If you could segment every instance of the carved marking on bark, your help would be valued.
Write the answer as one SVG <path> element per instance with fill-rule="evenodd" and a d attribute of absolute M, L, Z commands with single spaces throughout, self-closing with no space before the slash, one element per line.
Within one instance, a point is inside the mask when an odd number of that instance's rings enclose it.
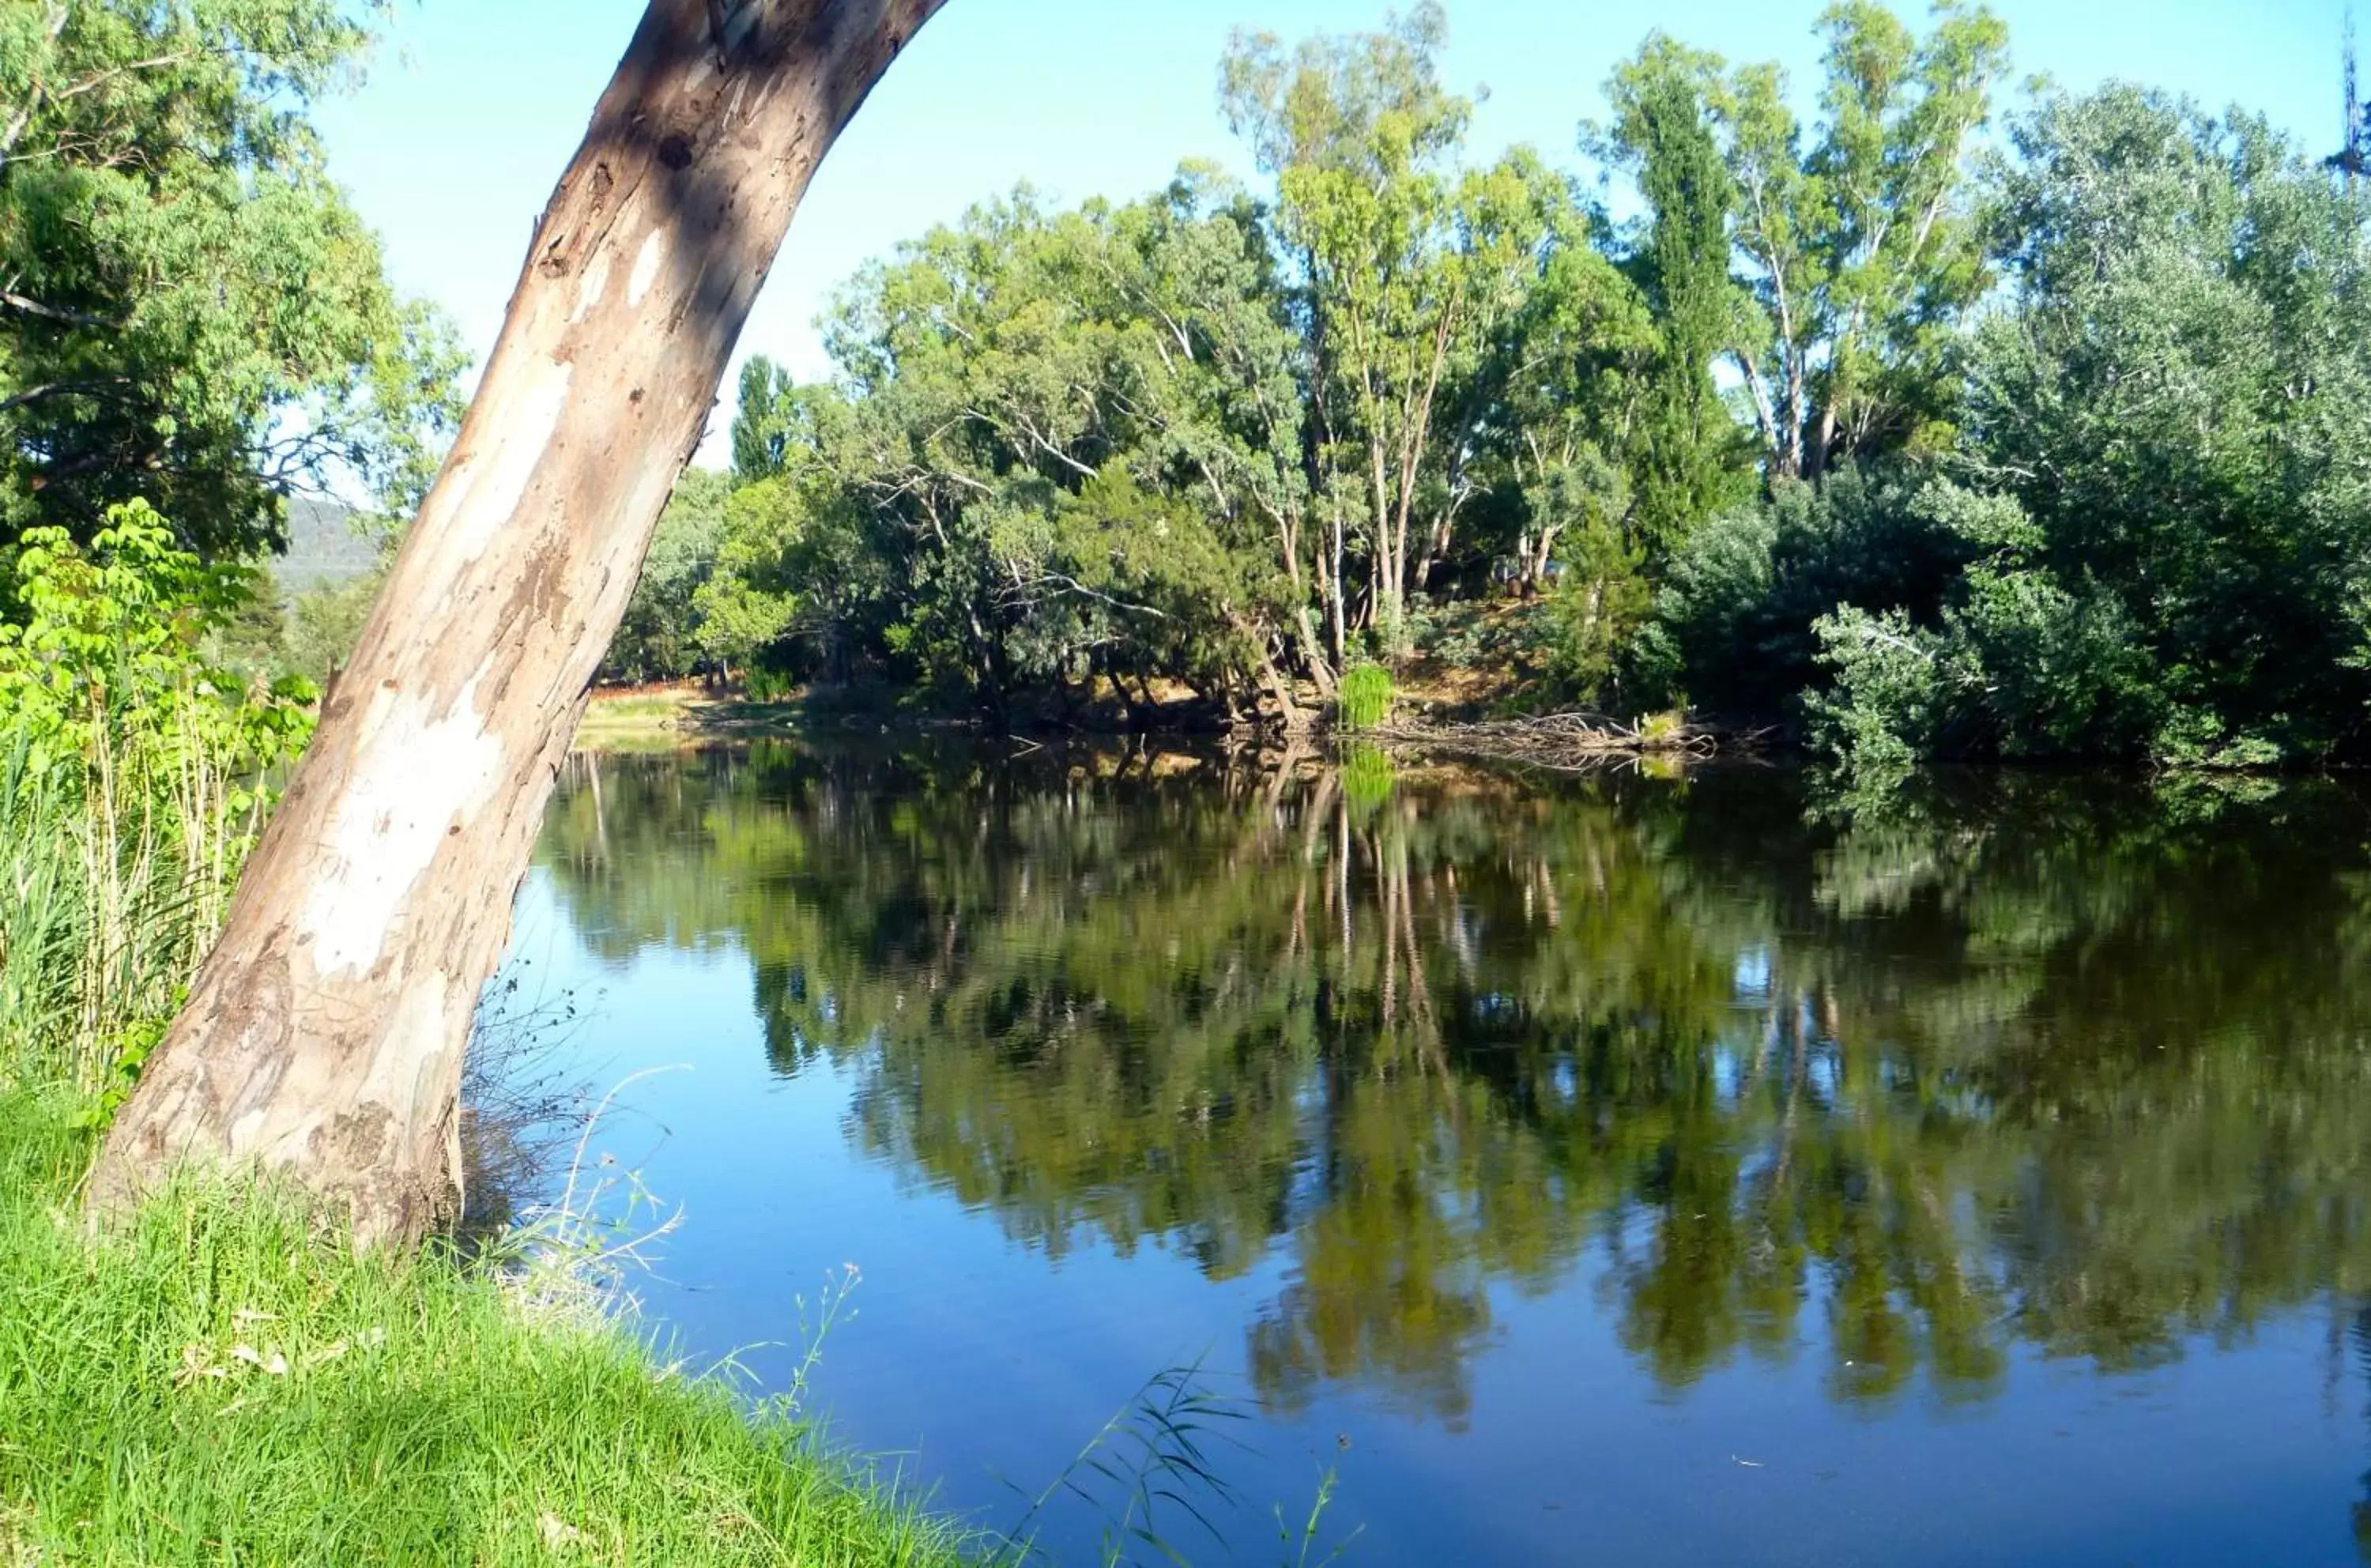
<path fill-rule="evenodd" d="M 434 857 L 447 827 L 466 806 L 483 798 L 502 769 L 503 751 L 499 737 L 487 731 L 476 702 L 478 681 L 474 676 L 447 708 L 432 716 L 428 697 L 381 689 L 364 721 L 369 749 L 405 759 L 402 771 L 359 769 L 355 785 L 338 801 L 328 836 L 336 873 L 315 883 L 299 919 L 299 940 L 311 939 L 313 968 L 324 977 L 348 969 L 365 974 L 376 963 L 399 910 Z"/>

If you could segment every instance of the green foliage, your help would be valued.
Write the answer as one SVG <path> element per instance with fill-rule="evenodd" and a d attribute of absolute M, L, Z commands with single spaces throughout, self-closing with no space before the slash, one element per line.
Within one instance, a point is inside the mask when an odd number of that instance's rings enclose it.
<path fill-rule="evenodd" d="M 828 326 L 849 385 L 783 395 L 802 413 L 780 446 L 781 470 L 734 493 L 715 581 L 699 601 L 717 643 L 740 654 L 843 676 L 865 662 L 885 665 L 953 701 L 1000 713 L 1034 689 L 1083 695 L 1099 680 L 1182 679 L 1219 705 L 1247 705 L 1258 658 L 1290 635 L 1276 529 L 1301 502 L 1289 340 L 1254 212 L 1239 194 L 1188 170 L 1170 190 L 1139 204 L 1047 215 L 1026 191 L 926 236 L 852 285 Z"/>
<path fill-rule="evenodd" d="M 734 479 L 746 484 L 780 475 L 792 461 L 804 434 L 811 446 L 812 434 L 803 429 L 800 418 L 801 392 L 787 370 L 763 355 L 753 355 L 744 365 L 738 386 L 738 403 L 731 433 L 733 459 L 731 472 Z"/>
<path fill-rule="evenodd" d="M 1943 5 L 1924 40 L 1871 0 L 1840 0 L 1820 15 L 1825 45 L 1819 123 L 1806 130 L 1792 110 L 1783 73 L 1773 63 L 1737 67 L 1654 35 L 1608 89 L 1617 119 L 1601 141 L 1605 155 L 1637 170 L 1656 216 L 1647 259 L 1655 270 L 1681 264 L 1678 323 L 1692 352 L 1719 310 L 1703 228 L 1723 191 L 1710 182 L 1701 142 L 1715 136 L 1734 200 L 1728 229 L 1753 303 L 1730 314 L 1720 347 L 1741 375 L 1772 477 L 1817 478 L 1840 461 L 1937 445 L 1949 405 L 1945 363 L 1957 325 L 1986 287 L 1980 230 L 1967 220 L 1963 192 L 1971 153 L 2007 62 L 2006 28 L 1982 5 Z"/>
<path fill-rule="evenodd" d="M 339 583 L 318 587 L 297 596 L 287 605 L 281 667 L 317 684 L 326 685 L 333 672 L 346 664 L 358 642 L 386 577 L 385 566 Z"/>
<path fill-rule="evenodd" d="M 293 487 L 351 476 L 400 510 L 424 488 L 439 437 L 458 411 L 452 383 L 460 362 L 443 322 L 387 287 L 378 246 L 325 172 L 306 109 L 352 71 L 367 41 L 363 8 L 326 0 L 13 1 L 0 27 L 0 538 L 42 524 L 90 539 L 112 505 L 143 496 L 159 502 L 187 540 L 207 553 L 243 556 L 277 538 L 283 499 Z"/>
<path fill-rule="evenodd" d="M 1351 667 L 1343 673 L 1337 692 L 1336 715 L 1340 728 L 1354 732 L 1375 729 L 1387 720 L 1394 698 L 1394 682 L 1389 671 L 1379 664 L 1368 663 Z"/>
<path fill-rule="evenodd" d="M 797 492 L 791 481 L 779 476 L 758 480 L 732 490 L 723 506 L 719 552 L 709 577 L 693 594 L 699 647 L 723 667 L 751 666 L 790 631 L 797 618 L 802 586 L 818 594 L 830 592 L 831 582 L 810 571 L 805 547 L 812 536 Z"/>
<path fill-rule="evenodd" d="M 1278 184 L 1274 238 L 1292 271 L 1310 409 L 1308 465 L 1321 511 L 1341 528 L 1360 559 L 1346 562 L 1342 547 L 1315 563 L 1339 624 L 1347 569 L 1363 563 L 1374 589 L 1363 615 L 1392 658 L 1409 650 L 1417 611 L 1410 600 L 1454 560 L 1467 505 L 1485 483 L 1475 460 L 1505 466 L 1518 487 L 1602 438 L 1605 369 L 1641 335 L 1634 317 L 1602 342 L 1575 334 L 1620 311 L 1612 271 L 1590 252 L 1591 225 L 1570 183 L 1521 148 L 1482 169 L 1456 169 L 1473 106 L 1441 87 L 1437 65 L 1446 29 L 1441 7 L 1427 3 L 1377 32 L 1312 38 L 1289 52 L 1271 35 L 1237 34 L 1221 66 L 1221 100 L 1230 120 Z M 1536 582 L 1547 544 L 1530 527 L 1521 540 L 1527 581 Z M 1514 427 L 1508 403 L 1555 412 L 1536 432 Z M 1542 327 L 1565 334 L 1554 345 L 1528 335 Z"/>
<path fill-rule="evenodd" d="M 1465 165 L 1472 105 L 1442 86 L 1443 14 L 1426 5 L 1376 30 L 1285 41 L 1238 33 L 1221 63 L 1221 105 L 1278 190 L 1266 207 L 1198 167 L 1146 200 L 1050 212 L 1025 190 L 924 236 L 850 284 L 826 326 L 837 380 L 804 388 L 763 358 L 745 371 L 732 489 L 669 523 L 608 672 L 619 679 L 721 665 L 763 682 L 897 690 L 1000 721 L 1163 709 L 1240 721 L 1324 691 L 1362 649 L 1395 663 L 1452 605 L 1513 595 L 1538 611 L 1435 650 L 1472 667 L 1508 652 L 1495 701 L 1581 700 L 1630 713 L 1689 701 L 1729 717 L 1797 718 L 1822 745 L 1879 755 L 2289 762 L 2371 755 L 2371 248 L 2365 206 L 2251 119 L 2214 120 L 2135 88 L 2042 97 L 1980 158 L 2007 55 L 2004 29 L 1981 5 L 1943 5 L 1923 34 L 1868 0 L 1826 9 L 1818 117 L 1799 121 L 1775 66 L 1737 66 L 1655 33 L 1607 84 L 1610 115 L 1583 145 L 1634 182 L 1641 218 L 1621 227 L 1529 151 Z"/>
<path fill-rule="evenodd" d="M 1648 692 L 1685 692 L 1716 712 L 1774 713 L 1822 679 L 1818 620 L 1846 605 L 1872 613 L 1901 611 L 1916 624 L 1932 623 L 1966 565 L 2013 542 L 2023 524 L 2014 503 L 1983 498 L 1947 483 L 1922 480 L 1914 472 L 1870 472 L 1846 467 L 1819 486 L 1784 481 L 1765 503 L 1735 508 L 1708 522 L 1671 560 L 1655 597 L 1653 617 L 1636 651 Z"/>
<path fill-rule="evenodd" d="M 1605 470 L 1604 489 L 1579 499 L 1566 493 L 1534 513 L 1575 518 L 1575 525 L 1562 533 L 1561 559 L 1564 571 L 1550 605 L 1556 635 L 1550 663 L 1553 678 L 1571 695 L 1594 705 L 1607 696 L 1648 611 L 1650 596 L 1644 548 L 1631 543 L 1621 519 L 1625 512 L 1618 471 Z M 1577 472 L 1568 469 L 1551 479 L 1550 491 L 1573 489 Z"/>
<path fill-rule="evenodd" d="M 1967 650 L 1962 659 L 1977 673 L 1982 721 L 1991 732 L 1986 743 L 1968 749 L 2014 758 L 2094 756 L 2125 758 L 2141 755 L 2150 744 L 2161 704 L 2140 628 L 2115 596 L 2096 590 L 2069 592 L 2042 571 L 1983 568 L 1971 571 L 1945 618 L 1945 635 Z"/>
<path fill-rule="evenodd" d="M 300 751 L 310 732 L 309 686 L 297 680 L 261 689 L 200 661 L 200 645 L 252 591 L 250 572 L 205 563 L 176 545 L 168 525 L 142 502 L 115 507 L 87 551 L 57 527 L 28 531 L 15 562 L 21 624 L 0 624 L 0 1081 L 30 1072 L 95 1089 L 142 1030 L 168 1015 L 222 916 L 233 878 L 268 809 L 277 771 Z"/>
<path fill-rule="evenodd" d="M 1856 773 L 1879 778 L 1895 777 L 1938 751 L 1950 722 L 1955 672 L 1948 667 L 1949 649 L 1939 638 L 1915 630 L 1903 612 L 1894 609 L 1874 615 L 1848 605 L 1813 623 L 1833 683 L 1831 689 L 1812 692 L 1806 698 L 1811 737 L 1817 745 L 1847 763 Z"/>
<path fill-rule="evenodd" d="M 2371 489 L 2360 458 L 2371 446 L 2371 213 L 2253 119 L 2214 120 L 2139 89 L 2112 88 L 2085 99 L 2053 96 L 2014 125 L 2018 156 L 1996 173 L 1993 217 L 2013 305 L 1979 330 L 1968 349 L 1968 428 L 1979 472 L 2025 506 L 2041 536 L 2035 556 L 2067 593 L 2117 600 L 2169 726 L 2157 750 L 2182 759 L 2222 755 L 2226 746 L 2293 759 L 2359 744 L 2371 689 L 2362 660 L 2371 604 Z"/>
<path fill-rule="evenodd" d="M 601 669 L 602 679 L 637 684 L 677 679 L 695 673 L 700 661 L 702 624 L 696 601 L 715 566 L 725 534 L 730 480 L 723 473 L 694 467 L 683 472 L 661 516 L 634 593 Z"/>
<path fill-rule="evenodd" d="M 1739 190 L 1718 144 L 1707 110 L 1704 60 L 1659 35 L 1652 35 L 1637 60 L 1617 69 L 1610 87 L 1616 116 L 1610 131 L 1593 139 L 1607 160 L 1633 170 L 1650 217 L 1633 263 L 1653 311 L 1657 335 L 1650 366 L 1642 377 L 1637 442 L 1641 536 L 1660 557 L 1676 548 L 1701 522 L 1738 497 L 1746 451 L 1713 379 L 1714 363 L 1732 346 L 1746 303 L 1731 277 L 1730 222 Z"/>
<path fill-rule="evenodd" d="M 1834 749 L 1886 762 L 1914 755 L 2144 757 L 2192 766 L 2263 766 L 2328 755 L 2361 743 L 2371 495 L 2358 462 L 2371 437 L 2371 215 L 2253 121 L 2214 121 L 2136 89 L 2112 88 L 2083 100 L 2053 96 L 2015 126 L 2018 156 L 1995 170 L 1992 225 L 2013 293 L 1967 344 L 1966 432 L 1960 465 L 1979 490 L 1929 490 L 1914 507 L 1961 544 L 1960 574 L 1930 600 L 1838 585 L 1822 636 L 1834 692 L 1812 699 L 1816 732 Z M 1765 612 L 1784 595 L 1775 582 L 1760 601 Z"/>

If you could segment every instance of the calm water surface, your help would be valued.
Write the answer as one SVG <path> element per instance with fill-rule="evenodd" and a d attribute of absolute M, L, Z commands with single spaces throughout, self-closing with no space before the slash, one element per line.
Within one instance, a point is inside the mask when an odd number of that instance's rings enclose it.
<path fill-rule="evenodd" d="M 787 1388 L 826 1281 L 862 1272 L 805 1393 L 836 1431 L 987 1526 L 1003 1527 L 1156 1372 L 1188 1362 L 1241 1416 L 1209 1453 L 1231 1498 L 1196 1494 L 1218 1537 L 1171 1507 L 1154 1523 L 1195 1563 L 1278 1562 L 1278 1523 L 1338 1477 L 1318 1554 L 1355 1530 L 1347 1563 L 2357 1563 L 2371 1515 L 2371 804 L 2346 785 L 2148 785 L 2007 773 L 1949 779 L 1838 808 L 1785 770 L 1546 781 L 1136 754 L 843 753 L 767 746 L 578 764 L 552 807 L 515 942 L 524 990 L 577 1003 L 566 1066 L 600 1087 L 645 1066 L 689 1065 L 630 1085 L 605 1143 L 686 1218 L 636 1292 L 693 1359 L 735 1355 L 766 1389 Z M 1116 1495 L 1064 1501 L 1041 1521 L 1064 1561 L 1090 1558 Z"/>

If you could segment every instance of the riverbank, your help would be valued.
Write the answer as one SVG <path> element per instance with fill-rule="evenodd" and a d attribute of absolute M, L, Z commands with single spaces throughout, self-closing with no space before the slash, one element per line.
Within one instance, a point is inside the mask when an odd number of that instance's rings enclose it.
<path fill-rule="evenodd" d="M 918 707 L 904 695 L 877 686 L 838 688 L 804 688 L 778 699 L 754 700 L 736 686 L 717 687 L 697 680 L 595 688 L 573 742 L 579 749 L 664 752 L 716 740 L 793 732 L 967 731 L 984 727 L 979 717 Z M 1130 705 L 1109 693 L 1064 715 L 1035 709 L 1012 716 L 1010 733 L 1220 735 L 1227 732 L 1209 709 L 1178 687 L 1154 682 L 1151 705 Z"/>
<path fill-rule="evenodd" d="M 796 726 L 807 714 L 804 701 L 758 702 L 746 699 L 734 690 L 716 688 L 694 680 L 637 686 L 596 688 L 579 725 L 574 744 L 586 749 L 668 751 L 684 744 L 735 734 L 776 732 Z"/>
<path fill-rule="evenodd" d="M 785 1564 L 929 1568 L 963 1562 L 962 1541 L 876 1475 L 827 1453 L 782 1405 L 750 1406 L 725 1383 L 663 1365 L 622 1321 L 581 1301 L 561 1311 L 442 1249 L 414 1260 L 364 1258 L 284 1198 L 260 1188 L 183 1186 L 159 1197 L 122 1228 L 93 1239 L 79 1222 L 74 1197 L 91 1149 L 75 1099 L 58 1091 L 0 1094 L 0 1564 L 434 1563 Z"/>
<path fill-rule="evenodd" d="M 1288 753 L 1324 734 L 1385 749 L 1403 758 L 1455 757 L 1584 771 L 1619 763 L 1676 767 L 1718 756 L 1764 755 L 1785 748 L 1779 727 L 1718 721 L 1685 713 L 1648 714 L 1632 721 L 1579 710 L 1498 716 L 1475 681 L 1453 688 L 1427 670 L 1412 685 L 1396 689 L 1387 719 L 1359 731 L 1268 732 L 1260 744 L 1273 743 Z M 972 729 L 959 721 L 815 703 L 807 698 L 758 704 L 693 683 L 596 691 L 573 744 L 579 752 L 663 753 L 723 740 L 805 732 Z M 1167 737 L 1189 746 L 1214 739 L 1192 729 L 1138 731 L 1116 727 L 1058 732 L 1064 738 L 1089 742 L 1146 734 Z"/>

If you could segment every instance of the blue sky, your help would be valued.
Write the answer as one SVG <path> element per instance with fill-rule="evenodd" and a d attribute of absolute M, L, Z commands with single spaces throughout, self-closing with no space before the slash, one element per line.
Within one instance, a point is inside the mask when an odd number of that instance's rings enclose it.
<path fill-rule="evenodd" d="M 867 259 L 1024 179 L 1061 200 L 1136 195 L 1162 183 L 1183 156 L 1211 157 L 1249 173 L 1214 107 L 1215 63 L 1232 27 L 1243 23 L 1287 36 L 1373 26 L 1384 0 L 953 0 L 904 54 L 817 175 L 741 343 L 815 375 L 826 368 L 812 323 L 836 286 Z M 364 86 L 320 112 L 332 170 L 385 240 L 398 286 L 442 304 L 478 358 L 490 349 L 537 216 L 641 12 L 642 0 L 402 0 Z M 2016 72 L 2084 87 L 2117 76 L 2261 110 L 2319 151 L 2338 140 L 2337 47 L 2343 0 L 1991 0 L 2010 26 Z M 1447 0 L 1452 31 L 1444 74 L 1454 87 L 1488 87 L 1471 145 L 1477 158 L 1522 142 L 1573 167 L 1576 126 L 1601 110 L 1600 83 L 1651 26 L 1735 59 L 1778 59 L 1806 93 L 1817 71 L 1811 25 L 1824 0 L 1670 0 L 1649 7 L 1568 0 Z M 717 461 L 729 407 L 719 409 L 702 458 Z"/>

